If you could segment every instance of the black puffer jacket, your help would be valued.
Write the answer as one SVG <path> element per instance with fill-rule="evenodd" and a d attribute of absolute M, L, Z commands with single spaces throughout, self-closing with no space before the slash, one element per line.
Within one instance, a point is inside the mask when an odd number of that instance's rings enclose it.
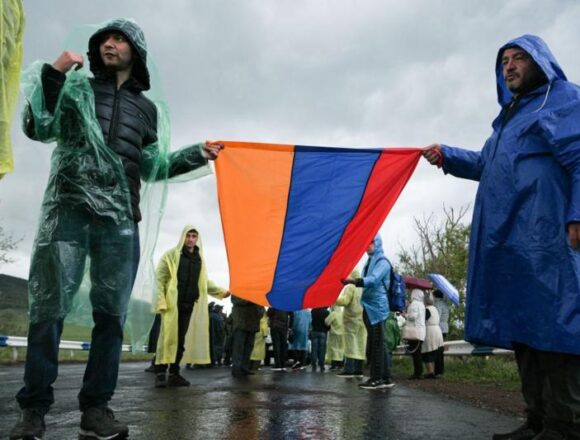
<path fill-rule="evenodd" d="M 126 175 L 131 199 L 131 205 L 134 222 L 142 220 L 139 205 L 140 197 L 141 178 L 156 180 L 181 174 L 208 163 L 198 148 L 185 149 L 172 154 L 169 159 L 169 168 L 165 174 L 152 176 L 150 165 L 143 160 L 143 148 L 157 141 L 157 107 L 142 92 L 150 88 L 149 73 L 146 66 L 147 51 L 142 30 L 133 22 L 128 20 L 113 20 L 99 30 L 90 38 L 88 55 L 91 70 L 96 77 L 90 80 L 95 96 L 96 116 L 103 132 L 105 142 L 120 158 Z M 102 37 L 112 31 L 123 33 L 127 38 L 137 56 L 130 78 L 117 89 L 115 76 L 107 73 L 99 53 L 99 47 Z M 60 92 L 67 76 L 46 63 L 42 72 L 42 81 L 47 111 L 54 112 Z M 29 136 L 34 138 L 34 127 L 29 126 L 26 131 Z"/>

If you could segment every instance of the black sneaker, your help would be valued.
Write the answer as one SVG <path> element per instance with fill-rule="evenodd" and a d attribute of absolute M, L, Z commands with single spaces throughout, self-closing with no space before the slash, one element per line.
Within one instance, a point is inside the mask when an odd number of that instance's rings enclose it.
<path fill-rule="evenodd" d="M 391 388 L 395 386 L 395 383 L 390 379 L 384 379 L 383 382 L 385 388 Z"/>
<path fill-rule="evenodd" d="M 156 372 L 155 370 L 155 366 L 156 365 L 152 364 L 151 365 L 143 371 L 150 373 L 154 373 Z"/>
<path fill-rule="evenodd" d="M 504 433 L 493 434 L 492 439 L 495 440 L 529 440 L 534 439 L 540 432 L 542 428 L 538 427 L 535 429 L 526 421 L 525 423 L 514 430 L 510 432 Z"/>
<path fill-rule="evenodd" d="M 368 379 L 368 380 L 360 384 L 359 385 L 360 388 L 365 389 L 373 390 L 386 388 L 384 381 L 375 379 L 376 380 L 370 379 Z"/>
<path fill-rule="evenodd" d="M 26 440 L 31 440 L 42 439 L 46 428 L 44 418 L 46 411 L 45 409 L 35 408 L 27 408 L 22 410 L 20 419 L 10 432 L 9 440 L 16 440 L 21 439 Z"/>
<path fill-rule="evenodd" d="M 122 439 L 127 438 L 129 429 L 127 425 L 116 420 L 113 411 L 107 407 L 91 407 L 82 412 L 79 436 L 79 438 L 83 440 L 93 439 L 104 440 Z"/>
<path fill-rule="evenodd" d="M 167 376 L 166 373 L 157 373 L 155 379 L 155 387 L 158 388 L 164 388 L 168 386 Z"/>
<path fill-rule="evenodd" d="M 167 381 L 167 385 L 171 387 L 185 387 L 190 386 L 190 382 L 180 375 L 180 374 L 177 373 L 173 374 L 169 374 Z"/>
<path fill-rule="evenodd" d="M 347 378 L 352 378 L 356 376 L 352 373 L 347 372 L 343 371 L 335 375 L 338 377 Z"/>

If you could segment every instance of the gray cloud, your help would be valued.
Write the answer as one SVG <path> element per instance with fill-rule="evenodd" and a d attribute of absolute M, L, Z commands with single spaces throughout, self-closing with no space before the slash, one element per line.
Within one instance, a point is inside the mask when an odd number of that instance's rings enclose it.
<path fill-rule="evenodd" d="M 157 93 L 163 95 L 171 109 L 173 146 L 177 147 L 205 139 L 252 140 L 317 145 L 370 146 L 420 146 L 436 141 L 478 149 L 490 132 L 490 124 L 498 111 L 495 92 L 494 65 L 497 48 L 509 39 L 524 33 L 536 33 L 546 39 L 571 81 L 579 82 L 580 70 L 578 54 L 580 4 L 572 0 L 452 1 L 278 1 L 227 1 L 145 0 L 85 2 L 68 0 L 40 1 L 25 1 L 27 20 L 24 66 L 39 58 L 52 62 L 64 48 L 63 43 L 75 25 L 100 22 L 114 16 L 133 17 L 143 28 L 160 77 Z M 0 268 L 0 272 L 26 277 L 38 212 L 49 169 L 51 147 L 24 139 L 16 121 L 12 130 L 17 172 L 0 180 L 0 221 L 8 231 L 26 238 L 15 255 L 16 263 Z M 227 266 L 213 176 L 197 181 L 172 185 L 155 256 L 174 245 L 184 224 L 193 223 L 202 231 L 211 278 L 227 286 Z M 412 217 L 441 210 L 442 203 L 453 207 L 472 203 L 477 184 L 445 176 L 422 162 L 382 228 L 387 251 L 393 256 L 400 244 L 413 244 Z"/>

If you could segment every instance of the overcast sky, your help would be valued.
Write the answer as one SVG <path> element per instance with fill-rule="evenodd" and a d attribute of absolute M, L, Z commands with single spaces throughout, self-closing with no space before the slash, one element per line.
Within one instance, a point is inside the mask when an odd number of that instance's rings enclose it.
<path fill-rule="evenodd" d="M 158 92 L 166 99 L 171 111 L 173 148 L 207 139 L 218 139 L 335 146 L 423 146 L 436 141 L 478 150 L 490 133 L 490 123 L 500 110 L 496 98 L 494 63 L 498 48 L 508 40 L 525 33 L 534 33 L 545 39 L 571 81 L 580 83 L 580 2 L 573 0 L 451 0 L 445 1 L 349 0 L 238 1 L 206 0 L 101 0 L 97 2 L 74 0 L 25 0 L 26 26 L 24 41 L 24 67 L 39 59 L 52 63 L 66 47 L 64 43 L 75 26 L 120 17 L 135 19 L 145 32 L 150 54 L 159 71 Z M 21 133 L 18 115 L 12 129 L 16 171 L 0 181 L 0 224 L 13 235 L 24 239 L 13 255 L 16 262 L 0 267 L 0 272 L 26 278 L 41 200 L 48 176 L 52 146 L 27 140 Z M 172 185 L 154 258 L 175 245 L 184 223 L 196 224 L 202 234 L 211 279 L 227 287 L 228 271 L 216 196 L 214 175 L 196 181 Z M 381 229 L 387 255 L 394 259 L 399 248 L 417 242 L 412 227 L 412 218 L 433 212 L 440 215 L 443 205 L 456 208 L 472 203 L 477 185 L 445 175 L 422 161 Z"/>

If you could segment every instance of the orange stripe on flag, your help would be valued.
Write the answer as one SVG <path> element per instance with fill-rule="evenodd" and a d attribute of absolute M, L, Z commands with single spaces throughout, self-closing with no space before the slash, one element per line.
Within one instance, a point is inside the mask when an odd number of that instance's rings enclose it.
<path fill-rule="evenodd" d="M 268 306 L 266 295 L 271 289 L 276 268 L 284 226 L 294 153 L 294 145 L 269 144 L 234 142 L 224 142 L 225 148 L 220 153 L 215 163 L 217 176 L 218 194 L 222 224 L 227 248 L 230 273 L 230 291 L 234 294 L 243 294 L 245 298 L 255 303 Z M 242 285 L 245 291 L 239 291 Z"/>

